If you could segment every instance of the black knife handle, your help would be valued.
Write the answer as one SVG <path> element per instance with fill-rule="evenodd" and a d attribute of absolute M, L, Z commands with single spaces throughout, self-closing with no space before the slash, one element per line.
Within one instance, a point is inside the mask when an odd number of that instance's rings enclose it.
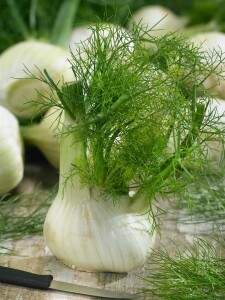
<path fill-rule="evenodd" d="M 0 266 L 0 282 L 14 285 L 26 287 L 39 289 L 43 290 L 47 290 L 49 287 L 53 279 L 53 275 L 40 275 L 20 270 L 7 267 Z"/>

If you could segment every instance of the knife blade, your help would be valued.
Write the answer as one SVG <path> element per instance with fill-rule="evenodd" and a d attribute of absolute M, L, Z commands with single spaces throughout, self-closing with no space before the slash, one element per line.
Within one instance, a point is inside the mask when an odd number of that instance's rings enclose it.
<path fill-rule="evenodd" d="M 139 297 L 134 294 L 121 293 L 119 292 L 101 289 L 102 288 L 95 288 L 82 285 L 64 282 L 53 280 L 53 275 L 41 275 L 33 273 L 12 268 L 8 267 L 0 266 L 0 282 L 3 283 L 9 284 L 31 288 L 43 290 L 47 290 L 49 289 L 61 291 L 78 294 L 93 296 L 102 298 L 121 299 L 134 299 Z"/>

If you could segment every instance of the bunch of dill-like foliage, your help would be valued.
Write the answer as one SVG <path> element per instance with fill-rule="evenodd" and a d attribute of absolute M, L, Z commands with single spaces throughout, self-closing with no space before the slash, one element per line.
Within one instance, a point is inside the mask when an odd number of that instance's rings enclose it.
<path fill-rule="evenodd" d="M 225 287 L 224 279 L 225 271 L 225 261 L 220 251 L 216 249 L 212 242 L 207 241 L 201 238 L 195 238 L 193 245 L 188 248 L 181 245 L 177 245 L 176 254 L 173 255 L 164 248 L 162 250 L 154 251 L 151 257 L 151 261 L 147 267 L 147 273 L 144 279 L 144 286 L 140 291 L 147 297 L 157 296 L 161 299 L 170 300 L 174 299 L 181 300 L 200 300 L 205 299 L 210 300 L 219 299 L 223 299 Z"/>
<path fill-rule="evenodd" d="M 70 134 L 72 130 L 77 133 L 82 141 L 88 155 L 72 166 L 69 178 L 75 173 L 79 173 L 82 185 L 95 186 L 104 194 L 111 194 L 117 200 L 122 193 L 127 193 L 132 187 L 137 191 L 133 199 L 134 203 L 140 204 L 140 211 L 147 202 L 151 203 L 158 193 L 162 196 L 175 193 L 183 196 L 189 184 L 199 184 L 202 170 L 206 170 L 208 165 L 204 152 L 205 145 L 212 135 L 217 136 L 221 141 L 224 137 L 224 129 L 218 126 L 218 116 L 206 112 L 210 105 L 212 97 L 203 85 L 205 79 L 212 73 L 219 78 L 223 79 L 223 75 L 216 69 L 212 68 L 212 62 L 216 60 L 223 64 L 224 58 L 222 53 L 215 53 L 209 58 L 205 59 L 206 55 L 193 45 L 185 38 L 176 34 L 169 34 L 163 37 L 153 37 L 150 32 L 136 24 L 129 32 L 116 26 L 100 22 L 90 26 L 92 34 L 87 40 L 79 44 L 77 53 L 71 53 L 71 67 L 74 73 L 74 84 L 70 83 L 72 94 L 66 95 L 65 88 L 61 90 L 53 80 L 47 70 L 40 70 L 40 78 L 25 70 L 32 80 L 40 80 L 51 87 L 53 93 L 48 97 L 42 97 L 42 106 L 46 107 L 57 106 L 65 111 L 68 116 L 75 122 L 76 126 L 72 128 L 68 127 L 63 134 Z M 198 95 L 205 95 L 199 99 Z M 188 193 L 184 196 L 189 198 Z"/>

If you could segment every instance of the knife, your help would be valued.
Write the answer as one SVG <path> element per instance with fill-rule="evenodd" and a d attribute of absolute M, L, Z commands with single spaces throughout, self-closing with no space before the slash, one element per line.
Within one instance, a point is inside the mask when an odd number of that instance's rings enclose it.
<path fill-rule="evenodd" d="M 4 283 L 9 284 L 42 290 L 46 290 L 50 289 L 67 292 L 98 297 L 102 298 L 121 299 L 134 299 L 138 297 L 137 295 L 117 292 L 103 289 L 90 287 L 82 285 L 64 282 L 53 280 L 53 275 L 41 275 L 12 268 L 0 266 L 0 282 Z"/>

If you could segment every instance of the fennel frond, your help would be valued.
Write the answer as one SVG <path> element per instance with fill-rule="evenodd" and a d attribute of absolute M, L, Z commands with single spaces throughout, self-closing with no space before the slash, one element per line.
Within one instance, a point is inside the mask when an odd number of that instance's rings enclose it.
<path fill-rule="evenodd" d="M 175 256 L 171 254 L 164 248 L 153 252 L 151 258 L 151 262 L 148 263 L 146 276 L 143 280 L 144 286 L 140 291 L 147 300 L 147 297 L 157 296 L 163 300 L 170 300 L 174 299 L 179 300 L 200 300 L 204 299 L 211 300 L 224 298 L 225 285 L 224 281 L 225 269 L 225 261 L 219 250 L 214 247 L 212 241 L 210 242 L 201 238 L 196 238 L 192 246 L 186 247 L 185 248 L 181 245 L 176 245 L 177 247 Z"/>
<path fill-rule="evenodd" d="M 47 70 L 38 70 L 42 73 L 39 78 L 27 70 L 27 74 L 34 80 L 40 80 L 50 86 L 53 92 L 48 98 L 47 104 L 43 98 L 43 105 L 51 105 L 63 108 L 76 126 L 65 126 L 62 136 L 73 134 L 77 135 L 78 144 L 82 142 L 86 154 L 71 164 L 69 179 L 75 174 L 79 174 L 81 185 L 85 185 L 91 188 L 96 187 L 104 194 L 113 195 L 114 200 L 118 200 L 121 194 L 128 193 L 132 187 L 137 193 L 131 199 L 133 211 L 143 212 L 159 194 L 163 196 L 178 193 L 182 195 L 187 191 L 190 184 L 197 183 L 202 174 L 209 167 L 204 152 L 204 146 L 212 135 L 216 135 L 222 142 L 224 138 L 224 128 L 218 127 L 218 117 L 211 113 L 206 112 L 213 98 L 203 84 L 204 80 L 212 73 L 223 79 L 223 75 L 219 73 L 217 69 L 212 68 L 212 61 L 218 61 L 224 64 L 224 54 L 216 52 L 205 60 L 203 52 L 197 47 L 191 44 L 185 37 L 171 34 L 161 37 L 153 37 L 150 32 L 136 25 L 128 32 L 122 31 L 119 26 L 112 26 L 100 22 L 90 27 L 92 34 L 88 39 L 78 45 L 79 52 L 75 55 L 71 53 L 70 63 L 74 74 L 74 83 L 64 83 L 62 90 L 52 79 Z M 153 46 L 149 49 L 145 47 L 146 43 Z M 76 152 L 76 141 L 72 151 Z M 204 96 L 204 100 L 199 98 L 199 94 Z"/>
<path fill-rule="evenodd" d="M 225 218 L 225 199 L 224 194 L 225 190 L 224 183 L 224 176 L 212 174 L 212 175 L 205 176 L 203 177 L 200 185 L 195 187 L 190 193 L 190 200 L 188 210 L 185 199 L 178 201 L 178 207 L 182 212 L 182 214 L 178 221 L 179 223 L 186 224 L 195 224 L 208 223 L 212 225 L 212 230 L 216 230 L 218 226 L 221 232 L 225 231 L 224 230 Z M 210 229 L 207 227 L 207 231 Z"/>
<path fill-rule="evenodd" d="M 55 188 L 47 190 L 40 192 L 35 192 L 31 194 L 22 195 L 13 195 L 7 194 L 0 197 L 0 255 L 5 253 L 5 246 L 4 246 L 7 241 L 14 241 L 23 237 L 28 236 L 37 235 L 37 234 L 41 235 L 43 230 L 44 219 L 52 201 L 52 197 L 54 196 L 55 192 Z M 11 253 L 11 249 L 7 249 L 7 253 Z"/>

